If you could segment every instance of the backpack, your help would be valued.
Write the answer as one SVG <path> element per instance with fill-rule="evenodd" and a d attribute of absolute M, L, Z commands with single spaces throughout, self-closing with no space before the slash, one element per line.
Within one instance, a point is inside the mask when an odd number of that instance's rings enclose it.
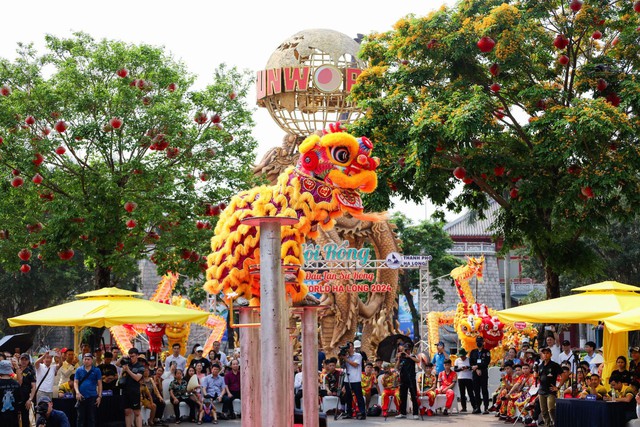
<path fill-rule="evenodd" d="M 380 405 L 375 404 L 368 408 L 367 412 L 367 416 L 371 416 L 376 417 L 381 415 L 382 413 L 382 409 Z"/>

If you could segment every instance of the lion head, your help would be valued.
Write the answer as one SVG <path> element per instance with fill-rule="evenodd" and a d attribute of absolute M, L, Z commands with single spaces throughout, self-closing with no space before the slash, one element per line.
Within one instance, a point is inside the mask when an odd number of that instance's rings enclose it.
<path fill-rule="evenodd" d="M 299 146 L 300 156 L 296 166 L 297 171 L 305 176 L 321 182 L 333 190 L 333 194 L 342 209 L 356 215 L 363 211 L 363 207 L 359 192 L 372 193 L 377 186 L 377 175 L 375 171 L 379 164 L 379 159 L 371 156 L 373 145 L 367 137 L 355 137 L 343 131 L 339 124 L 330 126 L 330 131 L 321 136 L 315 134 L 308 137 Z"/>

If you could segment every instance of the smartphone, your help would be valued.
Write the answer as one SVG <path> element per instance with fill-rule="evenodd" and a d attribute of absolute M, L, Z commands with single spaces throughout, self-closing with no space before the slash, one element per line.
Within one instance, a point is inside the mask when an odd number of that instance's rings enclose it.
<path fill-rule="evenodd" d="M 545 325 L 544 330 L 551 331 L 552 329 L 552 327 L 550 326 L 546 326 Z"/>

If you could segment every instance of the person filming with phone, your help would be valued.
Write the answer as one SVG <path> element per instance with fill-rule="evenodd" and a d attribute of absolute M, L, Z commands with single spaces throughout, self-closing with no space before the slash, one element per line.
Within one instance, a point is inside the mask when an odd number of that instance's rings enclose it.
<path fill-rule="evenodd" d="M 364 398 L 361 386 L 362 374 L 362 354 L 356 353 L 353 343 L 348 342 L 346 346 L 341 348 L 339 355 L 341 366 L 346 367 L 346 378 L 344 384 L 347 409 L 346 414 L 344 418 L 351 418 L 352 410 L 352 393 L 355 394 L 359 411 L 358 420 L 362 420 L 366 419 L 366 410 Z"/>
<path fill-rule="evenodd" d="M 399 373 L 400 381 L 400 413 L 395 418 L 406 418 L 407 414 L 407 392 L 409 392 L 413 403 L 413 419 L 419 419 L 418 411 L 420 406 L 417 399 L 416 369 L 416 363 L 419 363 L 419 359 L 416 355 L 412 353 L 412 343 L 398 345 L 396 360 L 396 369 Z"/>

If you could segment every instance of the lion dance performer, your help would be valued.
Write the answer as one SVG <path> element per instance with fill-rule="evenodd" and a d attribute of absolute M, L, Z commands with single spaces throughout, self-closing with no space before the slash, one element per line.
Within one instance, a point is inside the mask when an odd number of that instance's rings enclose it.
<path fill-rule="evenodd" d="M 284 264 L 302 265 L 302 246 L 306 238 L 316 238 L 320 228 L 327 230 L 334 226 L 336 218 L 347 212 L 357 218 L 365 220 L 380 220 L 380 216 L 363 214 L 363 206 L 359 192 L 373 192 L 377 185 L 376 169 L 379 163 L 378 159 L 370 156 L 374 145 L 365 137 L 357 138 L 343 131 L 338 122 L 321 136 L 315 134 L 306 138 L 299 147 L 300 156 L 296 166 L 286 169 L 279 177 L 275 185 L 258 187 L 241 193 L 233 197 L 229 205 L 222 213 L 215 229 L 215 235 L 212 239 L 212 252 L 208 258 L 207 281 L 204 289 L 213 295 L 222 292 L 233 299 L 242 296 L 250 301 L 250 306 L 259 306 L 260 288 L 259 281 L 253 280 L 249 273 L 250 266 L 260 264 L 259 229 L 242 223 L 242 219 L 254 217 L 295 217 L 300 221 L 294 225 L 282 228 L 282 259 Z M 302 301 L 308 292 L 303 282 L 305 272 L 298 270 L 296 280 L 286 281 L 286 293 L 294 303 Z"/>

